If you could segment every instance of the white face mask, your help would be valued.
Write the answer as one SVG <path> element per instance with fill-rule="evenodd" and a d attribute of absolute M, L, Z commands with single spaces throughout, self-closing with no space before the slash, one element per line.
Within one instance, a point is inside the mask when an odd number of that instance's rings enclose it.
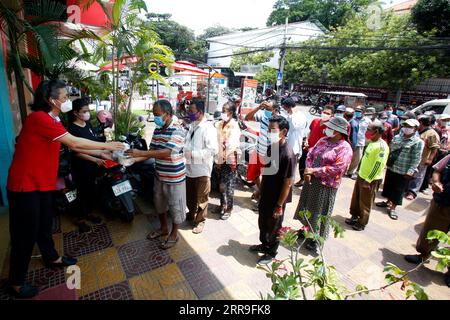
<path fill-rule="evenodd" d="M 408 136 L 408 135 L 412 135 L 415 131 L 415 129 L 413 128 L 404 128 L 406 127 L 402 128 L 403 133 Z"/>
<path fill-rule="evenodd" d="M 85 121 L 89 121 L 90 119 L 90 112 L 84 112 L 86 113 L 82 113 L 80 117 L 81 120 Z"/>
<path fill-rule="evenodd" d="M 66 113 L 72 110 L 72 101 L 68 99 L 67 101 L 61 104 L 60 109 L 62 113 Z"/>
<path fill-rule="evenodd" d="M 278 143 L 280 140 L 279 132 L 278 131 L 276 132 L 269 132 L 269 137 L 268 135 L 269 141 L 272 143 L 270 144 Z"/>
<path fill-rule="evenodd" d="M 321 115 L 321 119 L 324 121 L 328 121 L 331 117 L 331 115 L 326 114 L 322 113 Z"/>
<path fill-rule="evenodd" d="M 226 113 L 222 113 L 221 115 L 221 119 L 226 122 L 230 119 L 228 115 Z"/>
<path fill-rule="evenodd" d="M 334 130 L 330 129 L 331 128 L 326 128 L 325 131 L 325 135 L 330 138 L 334 137 L 335 133 Z"/>

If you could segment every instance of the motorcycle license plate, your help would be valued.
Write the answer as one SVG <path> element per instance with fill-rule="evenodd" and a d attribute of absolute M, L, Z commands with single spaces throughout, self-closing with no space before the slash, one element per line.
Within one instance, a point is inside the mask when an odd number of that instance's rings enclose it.
<path fill-rule="evenodd" d="M 132 187 L 129 181 L 130 180 L 127 180 L 114 186 L 112 188 L 115 195 L 117 197 L 130 191 L 132 191 Z"/>
<path fill-rule="evenodd" d="M 69 203 L 71 203 L 77 199 L 77 190 L 72 190 L 74 191 L 70 191 L 66 193 L 65 194 L 65 195 Z"/>

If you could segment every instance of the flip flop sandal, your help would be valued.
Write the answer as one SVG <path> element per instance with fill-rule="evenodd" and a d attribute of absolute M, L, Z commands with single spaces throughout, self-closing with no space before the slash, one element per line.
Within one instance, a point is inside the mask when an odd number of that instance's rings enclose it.
<path fill-rule="evenodd" d="M 150 240 L 152 240 L 157 239 L 161 237 L 169 235 L 166 233 L 162 233 L 162 231 L 160 230 L 156 230 L 158 231 L 154 231 L 147 235 L 147 239 Z"/>
<path fill-rule="evenodd" d="M 163 243 L 160 246 L 160 248 L 165 250 L 168 249 L 169 249 L 175 246 L 179 240 L 178 236 L 175 240 L 167 240 Z"/>
<path fill-rule="evenodd" d="M 391 210 L 389 210 L 388 214 L 391 219 L 394 220 L 398 220 L 398 216 L 395 211 Z"/>
<path fill-rule="evenodd" d="M 388 203 L 385 201 L 381 202 L 376 203 L 376 206 L 379 207 L 384 208 L 388 208 Z"/>

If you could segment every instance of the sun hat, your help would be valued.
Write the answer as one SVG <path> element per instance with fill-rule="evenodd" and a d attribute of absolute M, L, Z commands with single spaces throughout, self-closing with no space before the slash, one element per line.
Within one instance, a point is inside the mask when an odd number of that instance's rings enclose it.
<path fill-rule="evenodd" d="M 345 105 L 340 105 L 336 108 L 336 112 L 346 112 L 346 109 Z"/>
<path fill-rule="evenodd" d="M 354 113 L 355 111 L 353 108 L 347 107 L 345 111 L 347 113 Z"/>
<path fill-rule="evenodd" d="M 415 119 L 410 119 L 406 120 L 403 124 L 406 124 L 411 127 L 419 127 L 420 125 L 419 121 L 418 121 Z"/>
<path fill-rule="evenodd" d="M 372 115 L 376 113 L 376 109 L 372 107 L 370 107 L 366 109 L 365 114 L 366 115 Z"/>
<path fill-rule="evenodd" d="M 348 135 L 348 131 L 347 129 L 349 125 L 349 123 L 343 118 L 338 117 L 334 117 L 329 120 L 329 121 L 325 123 L 326 126 L 331 129 L 340 133 L 345 134 L 343 135 Z"/>

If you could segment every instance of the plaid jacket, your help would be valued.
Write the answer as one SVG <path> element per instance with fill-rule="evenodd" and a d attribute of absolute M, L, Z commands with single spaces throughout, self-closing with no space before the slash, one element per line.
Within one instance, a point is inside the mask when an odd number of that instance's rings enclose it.
<path fill-rule="evenodd" d="M 415 173 L 421 161 L 424 143 L 418 135 L 414 135 L 408 139 L 404 141 L 403 134 L 398 134 L 400 135 L 395 136 L 392 142 L 391 147 L 391 155 L 395 150 L 402 149 L 398 157 L 394 163 L 389 169 L 394 172 L 403 175 L 408 173 L 413 174 Z"/>

